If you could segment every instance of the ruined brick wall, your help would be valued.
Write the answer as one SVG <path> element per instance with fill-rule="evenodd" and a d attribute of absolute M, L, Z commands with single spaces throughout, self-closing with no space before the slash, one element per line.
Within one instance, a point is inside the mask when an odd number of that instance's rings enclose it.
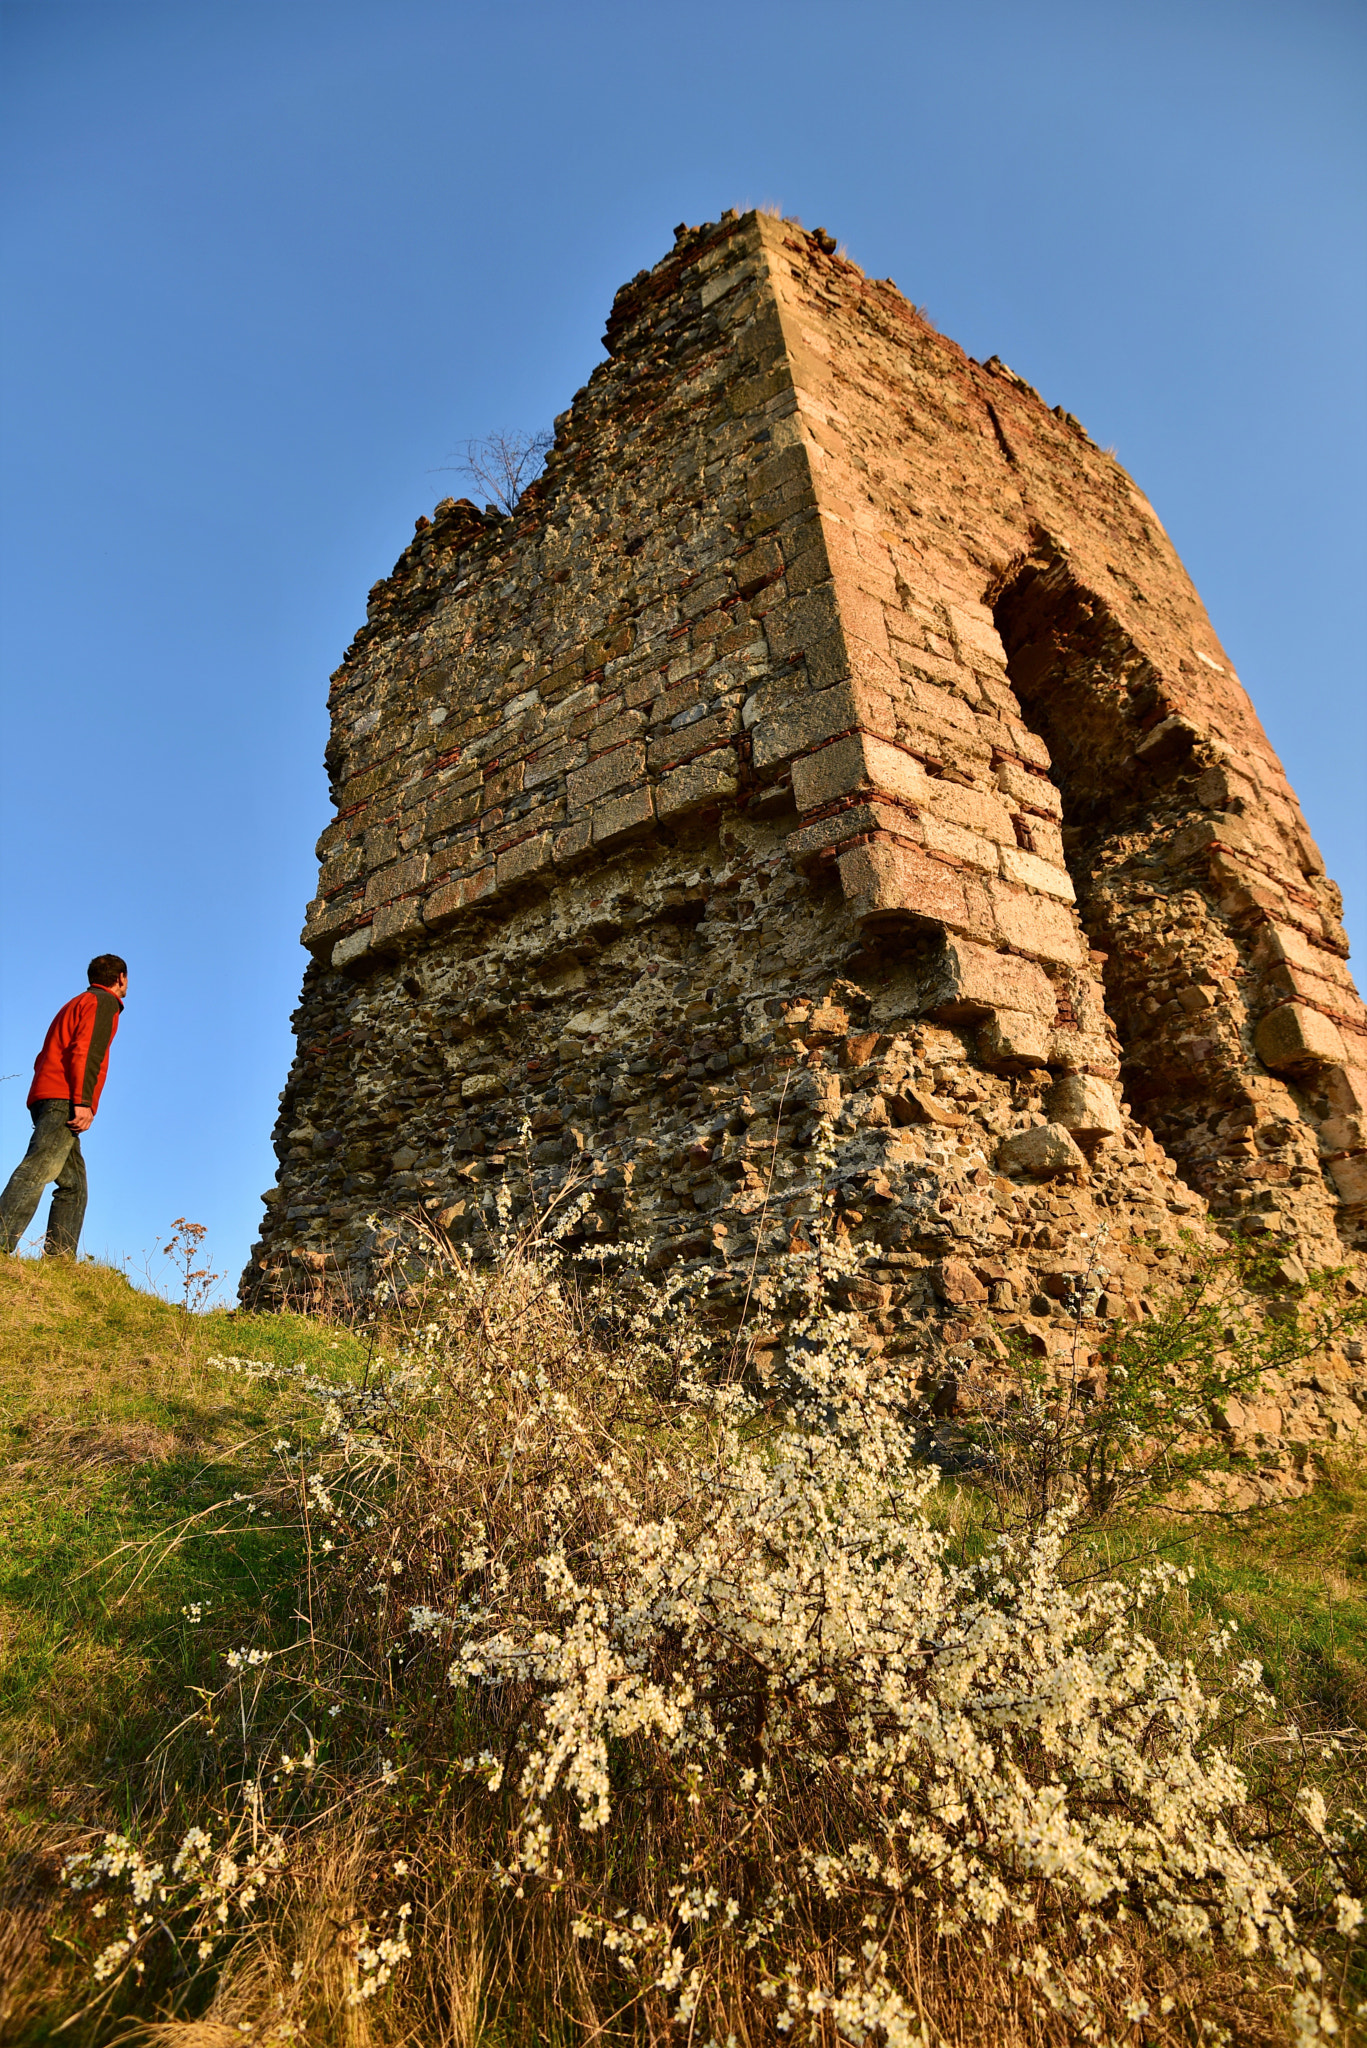
<path fill-rule="evenodd" d="M 447 500 L 415 533 L 332 682 L 334 819 L 323 835 L 295 1062 L 277 1130 L 282 1170 L 243 1291 L 266 1299 L 347 1271 L 363 1282 L 376 1217 L 423 1207 L 478 1244 L 496 1201 L 550 1200 L 574 1176 L 594 1191 L 580 1234 L 649 1239 L 660 1263 L 696 1264 L 721 1315 L 737 1312 L 750 1266 L 798 1237 L 817 1202 L 808 1151 L 822 1117 L 837 1131 L 843 1228 L 866 1250 L 869 1337 L 921 1375 L 972 1362 L 1012 1318 L 1038 1349 L 1072 1340 L 1082 1245 L 1108 1227 L 1103 1312 L 1136 1312 L 1177 1224 L 1237 1214 L 1318 1261 L 1358 1239 L 1366 1201 L 1367 1022 L 1347 972 L 1338 902 L 1274 754 L 1151 507 L 1112 459 L 998 361 L 974 364 L 904 300 L 795 224 L 753 214 L 679 234 L 673 253 L 617 294 L 605 339 L 609 355 L 560 421 L 546 471 L 507 519 Z"/>

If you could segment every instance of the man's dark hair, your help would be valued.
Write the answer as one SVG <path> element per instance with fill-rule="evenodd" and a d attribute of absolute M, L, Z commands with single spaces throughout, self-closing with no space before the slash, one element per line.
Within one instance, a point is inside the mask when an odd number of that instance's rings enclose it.
<path fill-rule="evenodd" d="M 87 972 L 89 983 L 96 986 L 111 987 L 127 970 L 126 962 L 115 954 L 104 954 L 95 957 L 90 961 Z"/>

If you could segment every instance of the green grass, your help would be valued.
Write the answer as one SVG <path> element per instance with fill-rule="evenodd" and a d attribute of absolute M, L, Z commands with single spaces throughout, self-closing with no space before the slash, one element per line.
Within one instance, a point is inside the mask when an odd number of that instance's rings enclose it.
<path fill-rule="evenodd" d="M 1332 1460 L 1311 1494 L 1287 1504 L 1230 1520 L 1199 1518 L 1185 1529 L 1169 1527 L 1182 1555 L 1196 1567 L 1188 1598 L 1194 1615 L 1237 1620 L 1246 1652 L 1264 1664 L 1267 1683 L 1280 1702 L 1305 1728 L 1367 1730 L 1367 1468 L 1360 1458 Z"/>
<path fill-rule="evenodd" d="M 130 1828 L 172 1804 L 184 1810 L 215 1794 L 220 1763 L 215 1747 L 187 1719 L 198 1693 L 221 1687 L 229 1647 L 297 1637 L 298 1539 L 290 1529 L 256 1526 L 234 1494 L 252 1495 L 272 1464 L 271 1443 L 303 1425 L 306 1405 L 296 1395 L 207 1366 L 213 1355 L 253 1358 L 347 1379 L 364 1365 L 366 1346 L 345 1329 L 299 1316 L 250 1317 L 223 1310 L 192 1317 L 131 1285 L 117 1268 L 0 1259 L 0 1865 L 9 1864 L 8 1894 L 0 1881 L 0 2038 L 42 2043 L 87 1993 L 84 1968 L 63 1942 L 52 1881 L 64 1852 L 99 1828 Z M 45 1976 L 33 1976 L 41 1944 L 24 1930 L 37 1882 L 38 1922 L 51 1930 Z"/>
<path fill-rule="evenodd" d="M 193 1318 L 131 1287 L 118 1271 L 86 1263 L 71 1268 L 7 1261 L 0 1265 L 0 1622 L 5 1648 L 0 1680 L 0 1751 L 10 1762 L 10 1821 L 85 1821 L 127 1811 L 161 1734 L 184 1712 L 189 1688 L 220 1675 L 224 1645 L 290 1626 L 298 1564 L 294 1539 L 217 1506 L 256 1489 L 271 1459 L 270 1443 L 297 1418 L 290 1396 L 205 1366 L 215 1353 L 294 1363 L 344 1377 L 361 1364 L 365 1348 L 344 1331 L 300 1317 L 253 1318 L 220 1311 Z M 203 1525 L 182 1538 L 177 1534 L 197 1515 Z M 196 1624 L 185 1611 L 197 1601 L 204 1617 Z"/>

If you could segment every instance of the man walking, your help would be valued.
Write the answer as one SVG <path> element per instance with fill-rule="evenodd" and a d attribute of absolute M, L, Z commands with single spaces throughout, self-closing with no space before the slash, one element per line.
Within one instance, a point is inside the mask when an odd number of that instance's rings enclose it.
<path fill-rule="evenodd" d="M 51 1024 L 35 1064 L 34 1080 L 26 1100 L 35 1126 L 28 1150 L 0 1196 L 0 1247 L 12 1254 L 31 1222 L 46 1183 L 56 1181 L 46 1229 L 45 1255 L 75 1257 L 87 1201 L 87 1177 L 79 1138 L 93 1123 L 127 985 L 127 964 L 116 955 L 104 954 L 89 962 L 87 990 L 64 1005 Z"/>

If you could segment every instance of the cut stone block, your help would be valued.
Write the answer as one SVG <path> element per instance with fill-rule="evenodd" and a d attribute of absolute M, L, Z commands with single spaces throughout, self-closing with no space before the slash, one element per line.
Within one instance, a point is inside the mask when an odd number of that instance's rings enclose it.
<path fill-rule="evenodd" d="M 495 869 L 491 865 L 442 884 L 425 899 L 423 906 L 423 920 L 429 928 L 438 929 L 480 900 L 494 891 L 496 882 Z"/>
<path fill-rule="evenodd" d="M 977 1036 L 977 1050 L 984 1064 L 996 1071 L 1008 1072 L 1024 1067 L 1049 1065 L 1052 1035 L 1049 1020 L 1036 1013 L 998 1007 L 981 1027 Z"/>
<path fill-rule="evenodd" d="M 1324 1076 L 1324 1083 L 1331 1111 L 1343 1116 L 1367 1116 L 1367 1069 L 1350 1064 L 1333 1068 Z"/>
<path fill-rule="evenodd" d="M 1081 1142 L 1096 1141 L 1115 1134 L 1123 1127 L 1123 1115 L 1112 1088 L 1103 1080 L 1089 1074 L 1071 1073 L 1060 1078 L 1049 1092 L 1045 1106 L 1052 1120 L 1071 1132 Z"/>
<path fill-rule="evenodd" d="M 1072 880 L 1065 870 L 1054 866 L 1037 855 L 1012 844 L 1002 846 L 1000 858 L 1003 874 L 1009 879 L 1070 905 L 1076 901 Z"/>
<path fill-rule="evenodd" d="M 950 938 L 925 962 L 918 976 L 918 1007 L 926 1014 L 945 1021 L 966 1021 L 985 1016 L 999 1007 L 1052 1021 L 1056 1007 L 1055 991 L 1048 977 L 1038 965 L 958 937 Z"/>
<path fill-rule="evenodd" d="M 877 840 L 839 856 L 839 869 L 846 899 L 857 922 L 878 925 L 916 920 L 936 922 L 961 929 L 969 922 L 969 908 L 963 884 L 955 870 L 914 848 Z"/>
<path fill-rule="evenodd" d="M 1360 1152 L 1332 1162 L 1330 1169 L 1339 1197 L 1344 1203 L 1354 1205 L 1367 1204 L 1367 1152 Z"/>
<path fill-rule="evenodd" d="M 372 875 L 367 885 L 365 900 L 366 909 L 388 902 L 421 888 L 426 879 L 428 862 L 426 855 L 418 853 L 390 864 Z"/>
<path fill-rule="evenodd" d="M 1074 1028 L 1060 1028 L 1056 1025 L 1050 1036 L 1050 1047 L 1047 1065 L 1061 1073 L 1085 1072 L 1109 1080 L 1119 1078 L 1120 1067 L 1109 1041 Z"/>
<path fill-rule="evenodd" d="M 663 821 L 705 808 L 735 795 L 738 785 L 736 755 L 727 747 L 680 766 L 661 779 L 655 791 L 656 814 Z"/>
<path fill-rule="evenodd" d="M 997 928 L 1008 945 L 1030 956 L 1055 964 L 1080 964 L 1086 951 L 1075 911 L 1068 905 L 999 879 L 987 885 Z"/>
<path fill-rule="evenodd" d="M 628 742 L 591 760 L 581 769 L 571 771 L 567 778 L 568 799 L 572 810 L 582 809 L 612 790 L 639 779 L 646 769 L 645 746 L 639 742 Z"/>
<path fill-rule="evenodd" d="M 1000 869 L 1002 850 L 995 841 L 928 812 L 921 820 L 921 837 L 927 849 L 958 866 L 977 869 L 988 875 L 996 875 Z"/>
<path fill-rule="evenodd" d="M 1270 919 L 1259 928 L 1254 951 L 1254 961 L 1258 966 L 1286 962 L 1313 971 L 1325 971 L 1320 964 L 1324 949 L 1313 945 L 1305 933 L 1294 926 L 1279 923 Z"/>
<path fill-rule="evenodd" d="M 592 846 L 592 826 L 589 818 L 577 818 L 556 834 L 554 842 L 554 858 L 557 866 L 565 867 L 574 865 L 588 854 Z"/>
<path fill-rule="evenodd" d="M 499 888 L 505 888 L 551 867 L 553 860 L 553 836 L 548 830 L 532 835 L 500 855 L 497 864 L 497 883 Z"/>
<path fill-rule="evenodd" d="M 998 787 L 1009 800 L 1028 812 L 1043 812 L 1055 820 L 1062 817 L 1062 798 L 1056 786 L 1047 776 L 1034 773 L 1014 761 L 1003 761 L 997 764 L 994 772 Z"/>
<path fill-rule="evenodd" d="M 651 790 L 643 788 L 619 797 L 609 799 L 596 806 L 592 814 L 594 847 L 609 847 L 649 826 L 654 816 Z"/>
<path fill-rule="evenodd" d="M 1295 1072 L 1301 1069 L 1342 1063 L 1345 1056 L 1345 1046 L 1337 1025 L 1319 1012 L 1299 1003 L 1286 1003 L 1269 1012 L 1259 1021 L 1255 1034 L 1255 1049 L 1266 1066 L 1277 1072 Z"/>
<path fill-rule="evenodd" d="M 1194 744 L 1201 736 L 1189 720 L 1177 715 L 1172 715 L 1161 721 L 1135 747 L 1136 756 L 1148 766 L 1175 764 L 1189 755 Z"/>
<path fill-rule="evenodd" d="M 416 896 L 384 904 L 375 914 L 370 927 L 372 948 L 391 944 L 401 939 L 419 934 L 425 927 L 421 900 Z"/>
<path fill-rule="evenodd" d="M 846 682 L 803 699 L 775 715 L 762 719 L 752 727 L 752 761 L 759 770 L 818 746 L 823 741 L 847 731 L 859 723 L 860 707 L 854 688 Z"/>
<path fill-rule="evenodd" d="M 1318 1136 L 1321 1150 L 1326 1153 L 1346 1153 L 1367 1146 L 1367 1118 L 1356 1115 L 1342 1115 L 1334 1114 L 1318 1125 Z"/>
<path fill-rule="evenodd" d="M 348 935 L 335 944 L 331 957 L 332 967 L 340 969 L 360 959 L 371 949 L 371 935 L 368 925 Z"/>
<path fill-rule="evenodd" d="M 308 906 L 305 926 L 301 936 L 301 943 L 315 953 L 327 957 L 329 950 L 360 912 L 360 905 L 354 897 L 338 898 L 331 901 L 317 899 Z"/>
<path fill-rule="evenodd" d="M 918 820 L 891 803 L 871 798 L 867 801 L 841 806 L 792 833 L 787 840 L 787 851 L 795 866 L 807 869 L 819 864 L 824 853 L 832 847 L 844 846 L 874 834 L 889 835 L 900 841 L 913 842 L 919 827 Z"/>
<path fill-rule="evenodd" d="M 1085 1168 L 1087 1163 L 1084 1155 L 1069 1131 L 1060 1124 L 1048 1123 L 1011 1136 L 1004 1141 L 997 1154 L 998 1168 L 1007 1173 L 1025 1173 L 1040 1179 L 1054 1178 L 1064 1173 Z"/>
<path fill-rule="evenodd" d="M 1321 963 L 1309 969 L 1287 961 L 1276 964 L 1264 972 L 1260 989 L 1264 999 L 1280 999 L 1303 1003 L 1307 1008 L 1323 1010 L 1356 1008 L 1355 996 L 1347 970 L 1333 955 L 1324 955 L 1323 962 L 1331 969 L 1327 974 L 1316 971 Z"/>
<path fill-rule="evenodd" d="M 869 734 L 854 732 L 794 761 L 792 773 L 794 798 L 800 811 L 810 811 L 845 795 L 874 790 L 912 804 L 926 802 L 931 786 L 922 764 L 914 756 Z"/>
<path fill-rule="evenodd" d="M 945 779 L 928 784 L 932 809 L 938 819 L 990 842 L 1016 849 L 1015 830 L 1008 810 L 998 797 L 976 787 L 970 788 Z"/>

